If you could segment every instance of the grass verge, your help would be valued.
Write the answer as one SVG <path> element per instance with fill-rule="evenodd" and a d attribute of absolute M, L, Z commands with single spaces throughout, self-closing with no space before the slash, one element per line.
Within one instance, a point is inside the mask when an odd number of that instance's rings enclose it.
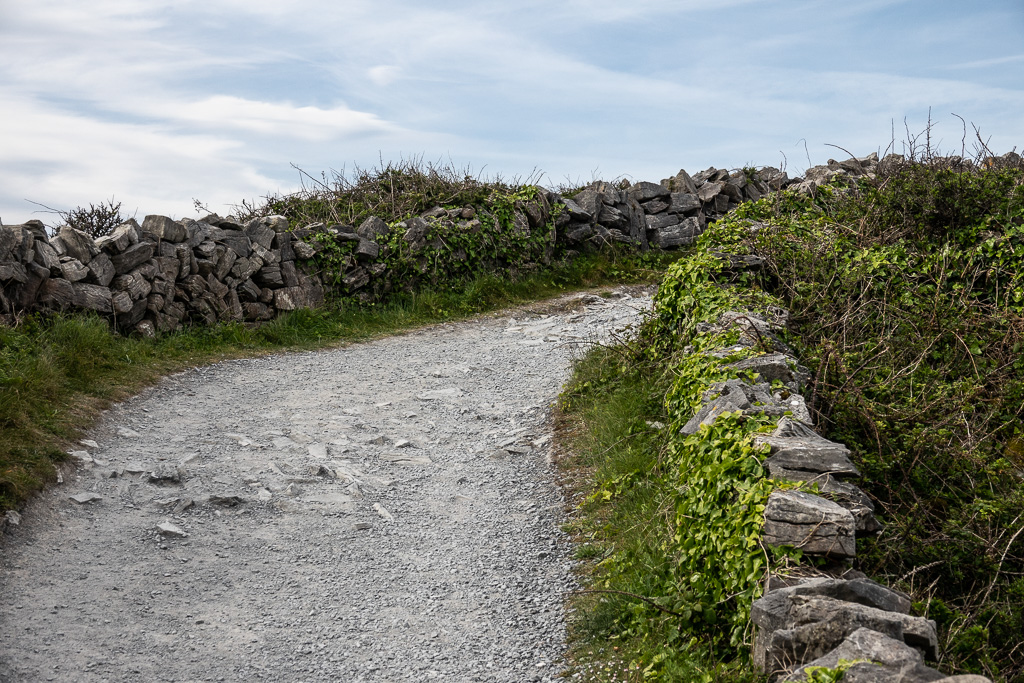
<path fill-rule="evenodd" d="M 617 347 L 596 347 L 576 361 L 572 377 L 561 397 L 556 423 L 562 475 L 573 505 L 567 529 L 577 539 L 580 581 L 587 588 L 570 599 L 570 678 L 595 681 L 669 680 L 750 682 L 762 680 L 750 670 L 745 650 L 734 647 L 736 620 L 746 623 L 744 609 L 737 595 L 716 596 L 715 579 L 730 572 L 731 565 L 700 544 L 700 529 L 716 536 L 715 546 L 741 557 L 729 540 L 736 534 L 722 521 L 748 523 L 730 511 L 740 509 L 731 483 L 741 483 L 734 473 L 724 471 L 721 458 L 744 442 L 734 431 L 706 432 L 692 439 L 672 438 L 680 425 L 678 412 L 666 396 L 680 398 L 689 387 L 699 394 L 711 375 L 703 366 L 695 374 L 680 367 L 674 353 L 652 353 L 645 334 L 655 324 L 654 319 Z M 708 483 L 728 500 L 705 501 Z M 716 520 L 706 519 L 698 509 L 722 509 Z"/>
<path fill-rule="evenodd" d="M 66 450 L 108 405 L 133 394 L 166 374 L 224 359 L 287 350 L 323 348 L 400 332 L 432 323 L 455 320 L 488 311 L 602 285 L 656 281 L 675 254 L 592 254 L 513 280 L 484 275 L 456 287 L 429 289 L 415 294 L 395 296 L 385 303 L 362 306 L 349 302 L 317 310 L 298 311 L 259 327 L 230 324 L 191 329 L 150 340 L 113 335 L 100 317 L 82 315 L 30 316 L 12 328 L 0 328 L 0 511 L 16 508 L 56 477 L 56 465 L 67 459 Z"/>

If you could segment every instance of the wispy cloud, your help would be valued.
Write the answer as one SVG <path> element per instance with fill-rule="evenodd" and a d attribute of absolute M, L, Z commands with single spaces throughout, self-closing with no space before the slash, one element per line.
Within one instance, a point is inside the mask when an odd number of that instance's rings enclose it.
<path fill-rule="evenodd" d="M 220 205 L 296 186 L 294 163 L 312 171 L 418 154 L 513 175 L 541 168 L 555 178 L 589 178 L 593 171 L 656 179 L 685 167 L 778 163 L 783 154 L 804 164 L 803 139 L 816 163 L 836 153 L 826 141 L 862 152 L 890 142 L 892 125 L 924 126 L 930 106 L 950 143 L 960 141 L 958 114 L 993 133 L 995 146 L 1008 148 L 1024 140 L 1024 77 L 1018 67 L 1023 57 L 998 47 L 1015 44 L 1007 1 L 970 9 L 946 0 L 876 0 L 839 6 L 808 0 L 787 3 L 644 0 L 625 4 L 609 0 L 517 1 L 501 4 L 448 0 L 426 4 L 403 0 L 347 0 L 326 5 L 312 0 L 99 0 L 87 6 L 67 0 L 39 0 L 0 8 L 0 97 L 5 102 L 3 143 L 0 147 L 0 213 L 6 221 L 31 209 L 24 197 L 67 208 L 113 194 L 144 211 L 188 212 L 192 196 Z M 985 45 L 966 39 L 980 26 L 992 27 Z"/>
<path fill-rule="evenodd" d="M 971 61 L 969 62 L 951 65 L 946 68 L 955 69 L 974 69 L 985 68 L 1007 64 L 1017 63 L 1024 61 L 1024 53 L 1020 54 L 1012 55 L 987 59 Z"/>

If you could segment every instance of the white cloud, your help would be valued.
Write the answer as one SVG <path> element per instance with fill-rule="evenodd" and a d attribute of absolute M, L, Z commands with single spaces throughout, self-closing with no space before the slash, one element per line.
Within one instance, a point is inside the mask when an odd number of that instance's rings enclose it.
<path fill-rule="evenodd" d="M 260 102 L 232 96 L 217 95 L 195 102 L 153 106 L 147 113 L 179 123 L 186 122 L 204 129 L 224 130 L 237 129 L 269 136 L 283 137 L 313 142 L 356 136 L 378 135 L 397 132 L 398 127 L 383 121 L 373 114 L 356 111 L 343 106 L 327 109 L 311 106 L 296 106 L 290 103 Z"/>
<path fill-rule="evenodd" d="M 401 68 L 391 65 L 378 65 L 367 70 L 367 76 L 374 85 L 380 87 L 386 87 L 396 81 L 401 76 Z"/>
<path fill-rule="evenodd" d="M 939 50 L 928 36 L 947 34 L 961 15 L 932 11 L 909 43 L 900 42 L 900 20 L 925 0 L 872 0 L 842 7 L 815 2 L 778 3 L 645 0 L 625 4 L 608 0 L 521 1 L 496 5 L 453 0 L 425 4 L 402 0 L 342 0 L 336 2 L 249 0 L 100 0 L 87 6 L 64 0 L 39 0 L 0 9 L 0 98 L 15 104 L 4 109 L 5 143 L 0 148 L 0 214 L 23 210 L 23 196 L 66 206 L 116 194 L 149 211 L 185 211 L 192 195 L 215 204 L 295 186 L 291 161 L 316 174 L 322 169 L 421 154 L 522 176 L 538 166 L 556 177 L 589 177 L 594 169 L 645 179 L 711 164 L 778 163 L 780 150 L 804 164 L 801 139 L 806 137 L 815 163 L 837 153 L 823 145 L 832 141 L 859 153 L 888 142 L 891 121 L 923 124 L 932 105 L 950 142 L 960 139 L 952 110 L 998 134 L 995 145 L 1008 148 L 1024 139 L 1020 55 L 1000 56 L 952 39 Z M 972 78 L 948 79 L 950 65 L 986 70 L 987 87 Z M 996 33 L 989 44 L 1010 44 Z"/>

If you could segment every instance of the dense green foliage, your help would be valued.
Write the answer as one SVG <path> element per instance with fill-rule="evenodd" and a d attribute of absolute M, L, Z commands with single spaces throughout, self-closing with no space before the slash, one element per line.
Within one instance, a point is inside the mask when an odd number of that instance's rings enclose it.
<path fill-rule="evenodd" d="M 762 309 L 774 297 L 792 312 L 787 340 L 814 374 L 806 395 L 822 433 L 849 446 L 865 477 L 861 485 L 877 503 L 886 530 L 876 539 L 860 539 L 858 569 L 914 595 L 915 609 L 939 622 L 943 671 L 984 673 L 998 680 L 1024 680 L 1024 326 L 1024 171 L 938 159 L 887 165 L 878 176 L 853 185 L 822 188 L 813 198 L 782 192 L 743 207 L 708 229 L 688 258 L 670 269 L 656 299 L 656 315 L 623 348 L 597 350 L 580 361 L 564 402 L 580 464 L 591 474 L 576 486 L 593 490 L 572 527 L 602 560 L 586 572 L 595 589 L 622 593 L 589 593 L 577 600 L 576 661 L 603 661 L 607 679 L 727 680 L 745 677 L 742 625 L 768 558 L 754 559 L 756 516 L 765 491 L 744 434 L 759 428 L 755 421 L 718 420 L 708 440 L 674 436 L 709 382 L 722 379 L 723 362 L 701 352 L 722 342 L 702 339 L 700 323 L 724 308 Z M 761 256 L 765 268 L 741 281 L 739 291 L 723 288 L 714 264 L 717 251 Z M 642 425 L 655 420 L 670 425 L 651 434 Z"/>
<path fill-rule="evenodd" d="M 878 502 L 886 530 L 877 540 L 860 542 L 858 565 L 867 573 L 911 591 L 921 608 L 938 621 L 943 641 L 943 662 L 950 671 L 974 672 L 1024 681 L 1024 344 L 1024 173 L 1019 169 L 982 169 L 940 161 L 928 164 L 902 164 L 852 189 L 824 189 L 815 202 L 791 197 L 744 207 L 730 219 L 738 228 L 745 218 L 760 221 L 760 230 L 744 232 L 735 246 L 765 258 L 765 281 L 791 308 L 794 340 L 816 377 L 810 392 L 821 430 L 850 447 L 865 476 L 863 487 Z"/>
<path fill-rule="evenodd" d="M 484 204 L 473 207 L 476 216 L 473 221 L 431 220 L 422 245 L 413 245 L 406 239 L 404 230 L 398 225 L 380 239 L 381 252 L 373 265 L 383 273 L 368 286 L 352 292 L 345 286 L 344 275 L 357 261 L 353 254 L 357 242 L 333 240 L 327 233 L 314 237 L 322 249 L 313 261 L 333 298 L 346 298 L 356 294 L 361 301 L 385 299 L 395 291 L 414 292 L 424 286 L 458 288 L 464 283 L 482 275 L 500 273 L 514 277 L 551 263 L 556 254 L 555 228 L 553 215 L 545 225 L 532 229 L 526 224 L 515 225 L 515 213 L 519 204 L 537 199 L 538 187 L 528 186 L 493 191 Z M 446 209 L 462 209 L 461 205 L 441 205 Z"/>
<path fill-rule="evenodd" d="M 315 223 L 357 225 L 372 215 L 392 223 L 420 214 L 436 206 L 479 206 L 512 194 L 531 183 L 514 180 L 507 182 L 499 178 L 485 180 L 466 169 L 457 169 L 449 165 L 426 163 L 418 157 L 369 169 L 356 168 L 352 174 L 333 172 L 318 179 L 301 172 L 307 183 L 305 189 L 292 194 L 269 196 L 257 203 L 244 202 L 237 213 L 241 219 L 270 215 L 284 215 L 297 227 Z"/>
<path fill-rule="evenodd" d="M 550 268 L 514 279 L 482 275 L 455 287 L 427 288 L 413 294 L 395 293 L 387 302 L 368 305 L 340 302 L 323 310 L 295 312 L 256 328 L 235 323 L 188 329 L 151 340 L 113 335 L 104 319 L 86 315 L 29 316 L 14 327 L 0 327 L 0 511 L 16 506 L 56 476 L 54 465 L 65 458 L 64 450 L 110 401 L 121 399 L 166 373 L 225 358 L 293 348 L 318 348 L 377 336 L 609 282 L 649 281 L 659 275 L 672 256 L 617 255 L 608 253 L 555 264 Z"/>
<path fill-rule="evenodd" d="M 573 446 L 584 463 L 596 464 L 596 490 L 583 508 L 578 530 L 593 536 L 606 558 L 593 569 L 590 580 L 603 598 L 580 601 L 584 617 L 577 625 L 577 658 L 586 662 L 594 642 L 609 638 L 624 644 L 626 674 L 645 679 L 710 681 L 755 679 L 746 666 L 750 606 L 759 595 L 769 560 L 759 543 L 764 506 L 773 485 L 765 476 L 751 435 L 774 428 L 775 419 L 726 415 L 691 437 L 679 433 L 713 383 L 737 376 L 728 364 L 758 352 L 746 348 L 724 358 L 711 354 L 735 343 L 735 335 L 705 328 L 727 310 L 753 310 L 771 305 L 772 299 L 749 289 L 724 286 L 723 262 L 713 254 L 714 242 L 709 234 L 683 259 L 671 266 L 657 294 L 653 317 L 613 355 L 598 349 L 580 363 L 562 398 L 562 411 L 584 424 Z M 653 437 L 645 426 L 648 420 L 666 424 Z M 650 527 L 637 542 L 636 528 Z"/>

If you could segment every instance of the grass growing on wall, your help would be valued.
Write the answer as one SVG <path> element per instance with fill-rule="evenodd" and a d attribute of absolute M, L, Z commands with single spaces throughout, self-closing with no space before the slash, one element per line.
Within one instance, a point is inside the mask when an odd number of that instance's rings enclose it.
<path fill-rule="evenodd" d="M 605 254 L 585 257 L 516 279 L 480 276 L 458 287 L 426 289 L 415 294 L 396 295 L 384 303 L 362 306 L 349 303 L 314 311 L 296 311 L 257 328 L 232 323 L 191 329 L 150 340 L 113 335 L 104 320 L 90 315 L 29 316 L 13 328 L 0 327 L 0 511 L 18 506 L 56 476 L 55 464 L 66 459 L 65 450 L 110 402 L 123 399 L 166 374 L 217 360 L 282 350 L 319 348 L 376 337 L 436 322 L 454 320 L 490 310 L 604 284 L 654 281 L 675 256 L 664 254 L 632 255 Z"/>

